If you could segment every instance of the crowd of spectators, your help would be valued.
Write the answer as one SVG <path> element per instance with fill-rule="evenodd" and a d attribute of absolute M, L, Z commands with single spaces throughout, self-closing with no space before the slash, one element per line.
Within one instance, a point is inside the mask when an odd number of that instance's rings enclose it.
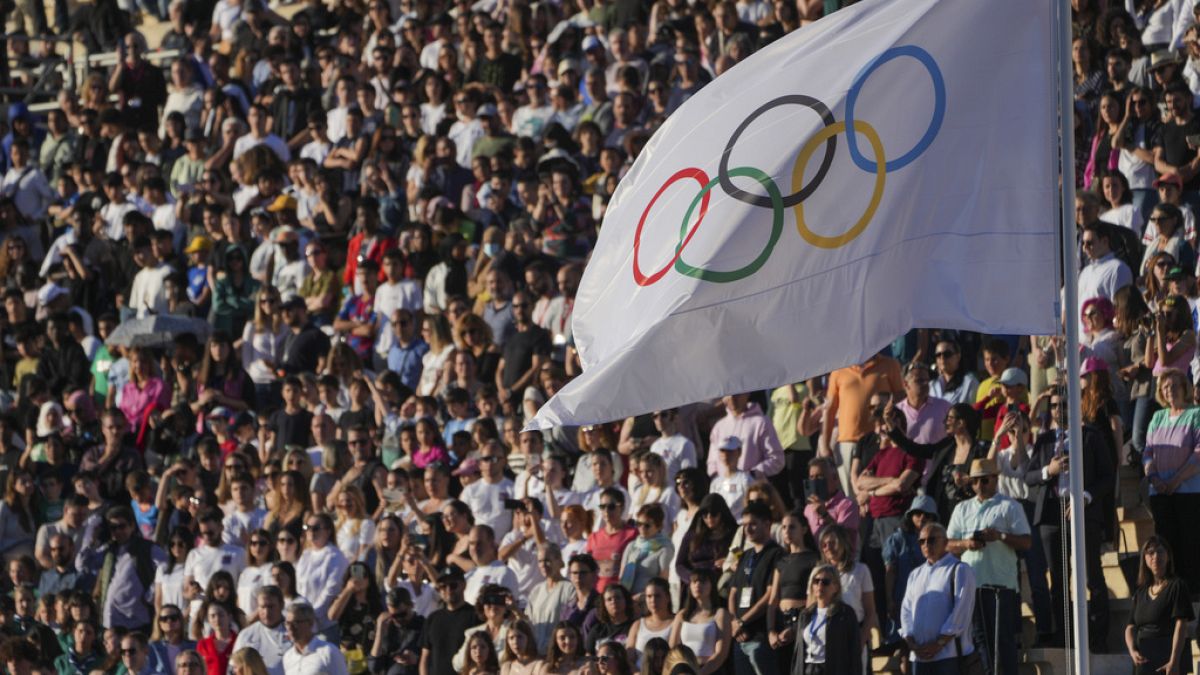
<path fill-rule="evenodd" d="M 65 36 L 117 57 L 115 67 L 92 70 L 46 114 L 10 104 L 0 143 L 0 339 L 0 556 L 0 663 L 8 673 L 315 673 L 589 675 L 835 674 L 869 672 L 879 656 L 911 673 L 1017 673 L 1022 587 L 1027 586 L 1038 646 L 1065 644 L 1068 472 L 1083 472 L 1090 649 L 1107 651 L 1111 617 L 1100 554 L 1115 545 L 1120 466 L 1141 470 L 1157 535 L 1144 542 L 1125 646 L 1141 673 L 1183 671 L 1193 589 L 1200 590 L 1200 543 L 1185 524 L 1200 506 L 1195 209 L 1200 208 L 1200 6 L 1195 0 L 1073 0 L 1081 323 L 1085 359 L 1081 383 L 1063 381 L 1063 339 L 915 329 L 866 362 L 805 382 L 590 426 L 523 433 L 523 423 L 580 370 L 570 324 L 576 291 L 614 188 L 659 125 L 697 90 L 763 46 L 847 3 L 836 0 L 579 0 L 352 0 L 265 5 L 256 0 L 96 0 L 69 14 L 66 0 L 0 3 L 12 28 L 10 85 L 38 78 Z M 1066 385 L 1083 388 L 1083 467 L 1066 460 Z M 167 30 L 153 50 L 139 30 L 158 23 Z"/>

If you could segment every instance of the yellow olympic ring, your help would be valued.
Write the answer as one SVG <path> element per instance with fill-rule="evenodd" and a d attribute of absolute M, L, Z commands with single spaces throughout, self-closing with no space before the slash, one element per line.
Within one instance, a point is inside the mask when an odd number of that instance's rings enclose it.
<path fill-rule="evenodd" d="M 886 173 L 886 156 L 880 139 L 875 129 L 863 120 L 854 119 L 854 131 L 864 134 L 869 142 L 876 158 L 876 177 L 874 189 L 869 204 L 860 219 L 848 230 L 838 236 L 825 236 L 814 233 L 808 227 L 804 218 L 804 202 L 797 203 L 794 207 L 797 228 L 800 235 L 809 243 L 817 247 L 831 249 L 843 246 L 861 234 L 870 222 L 879 207 L 883 195 Z M 804 171 L 811 156 L 821 144 L 831 137 L 846 130 L 845 121 L 839 121 L 822 129 L 808 141 L 799 154 L 794 165 L 792 189 L 798 190 L 804 185 Z"/>

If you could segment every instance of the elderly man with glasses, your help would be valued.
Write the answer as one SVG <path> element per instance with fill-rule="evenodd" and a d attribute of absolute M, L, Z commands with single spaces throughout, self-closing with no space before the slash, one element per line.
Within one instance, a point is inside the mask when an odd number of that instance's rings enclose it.
<path fill-rule="evenodd" d="M 980 647 L 993 673 L 1015 673 L 1017 669 L 1017 645 L 1019 601 L 1019 578 L 1018 553 L 1031 549 L 1032 541 L 1029 524 L 1023 509 L 1017 501 L 998 492 L 998 468 L 995 459 L 977 459 L 972 462 L 969 477 L 977 497 L 959 503 L 953 512 L 948 529 L 949 550 L 971 566 L 979 583 L 976 606 L 974 631 L 976 644 Z"/>
<path fill-rule="evenodd" d="M 302 603 L 290 605 L 286 612 L 287 620 L 283 623 L 293 646 L 283 655 L 283 671 L 291 675 L 346 675 L 348 671 L 345 659 L 336 645 L 326 641 L 317 636 L 316 627 L 317 618 L 313 606 Z"/>
<path fill-rule="evenodd" d="M 947 551 L 948 540 L 945 527 L 935 522 L 924 525 L 920 532 L 918 542 L 927 561 L 911 573 L 901 607 L 901 635 L 910 649 L 913 675 L 957 675 L 960 671 L 959 656 L 970 656 L 975 650 L 969 631 L 975 602 L 976 581 L 972 568 Z"/>

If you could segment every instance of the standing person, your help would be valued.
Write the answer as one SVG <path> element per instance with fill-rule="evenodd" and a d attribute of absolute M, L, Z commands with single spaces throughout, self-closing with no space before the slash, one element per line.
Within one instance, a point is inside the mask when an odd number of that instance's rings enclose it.
<path fill-rule="evenodd" d="M 447 565 L 438 571 L 436 587 L 444 606 L 428 617 L 421 640 L 421 650 L 418 675 L 453 675 L 452 658 L 464 644 L 466 631 L 481 622 L 474 608 L 464 599 L 465 582 L 462 572 L 457 566 Z"/>
<path fill-rule="evenodd" d="M 334 528 L 332 519 L 327 513 L 318 513 L 308 517 L 304 528 L 307 534 L 308 544 L 296 565 L 296 589 L 298 593 L 312 603 L 311 608 L 314 612 L 317 624 L 313 630 L 332 634 L 336 634 L 336 624 L 328 615 L 330 605 L 340 592 L 349 562 L 344 554 L 334 543 Z"/>
<path fill-rule="evenodd" d="M 912 675 L 958 674 L 964 658 L 976 651 L 969 634 L 975 599 L 975 577 L 971 567 L 962 563 L 947 551 L 948 540 L 944 526 L 932 521 L 921 528 L 918 541 L 926 561 L 912 572 L 903 596 L 900 615 L 900 635 L 911 649 Z"/>
<path fill-rule="evenodd" d="M 532 627 L 538 652 L 546 652 L 554 627 L 557 623 L 564 607 L 576 596 L 574 586 L 562 576 L 563 564 L 561 548 L 553 542 L 545 541 L 537 546 L 537 566 L 544 580 L 535 586 L 528 595 L 528 603 L 526 609 L 527 617 Z"/>
<path fill-rule="evenodd" d="M 771 675 L 778 672 L 776 653 L 768 638 L 767 615 L 770 610 L 771 595 L 770 591 L 775 569 L 785 552 L 771 537 L 771 510 L 765 502 L 751 501 L 746 506 L 741 519 L 746 544 L 729 587 L 728 610 L 732 618 L 732 634 L 737 644 L 733 653 L 735 672 L 739 675 Z"/>
<path fill-rule="evenodd" d="M 973 461 L 969 476 L 977 497 L 961 502 L 954 511 L 948 529 L 950 551 L 972 567 L 979 585 L 976 604 L 974 632 L 976 644 L 981 647 L 986 663 L 992 664 L 1001 673 L 1012 673 L 1017 671 L 1017 641 L 1019 613 L 1019 586 L 1018 553 L 1029 550 L 1032 544 L 1030 529 L 1024 511 L 1018 502 L 998 492 L 998 469 L 994 459 L 981 459 Z"/>
<path fill-rule="evenodd" d="M 101 612 L 102 624 L 108 627 L 122 627 L 135 630 L 151 626 L 152 616 L 146 599 L 152 593 L 157 564 L 164 563 L 166 557 L 158 547 L 146 540 L 136 531 L 134 513 L 128 505 L 118 505 L 110 508 L 105 515 L 111 539 L 104 552 L 95 593 Z"/>
<path fill-rule="evenodd" d="M 337 646 L 326 641 L 317 636 L 316 625 L 316 614 L 312 606 L 302 602 L 292 604 L 287 608 L 285 626 L 292 645 L 283 656 L 283 670 L 290 675 L 349 675 L 346 662 Z"/>
<path fill-rule="evenodd" d="M 808 548 L 808 522 L 801 511 L 793 511 L 785 515 L 782 524 L 782 534 L 785 551 L 778 559 L 772 576 L 771 595 L 767 611 L 768 638 L 771 646 L 777 650 L 777 655 L 790 664 L 796 637 L 796 624 L 801 611 L 807 604 L 809 579 L 813 569 L 822 562 L 819 553 Z M 790 666 L 781 670 L 790 671 Z"/>
<path fill-rule="evenodd" d="M 851 538 L 858 534 L 839 526 L 829 526 L 820 533 L 818 542 L 824 563 L 833 567 L 839 575 L 841 593 L 840 600 L 853 609 L 861 629 L 859 633 L 860 641 L 859 648 L 865 652 L 872 630 L 879 628 L 874 592 L 874 585 L 871 573 L 866 565 L 855 560 L 855 554 Z"/>
<path fill-rule="evenodd" d="M 783 450 L 771 421 L 763 413 L 758 404 L 750 402 L 748 394 L 737 394 L 722 398 L 726 414 L 713 427 L 710 434 L 710 447 L 717 447 L 732 437 L 740 440 L 741 455 L 737 468 L 750 474 L 752 479 L 770 478 L 782 471 L 784 464 Z M 710 453 L 707 463 L 709 477 L 718 475 L 721 462 L 720 453 Z"/>
<path fill-rule="evenodd" d="M 263 659 L 268 675 L 284 675 L 284 657 L 292 644 L 285 627 L 283 614 L 284 602 L 282 591 L 276 585 L 261 586 L 257 591 L 257 620 L 238 633 L 234 646 L 234 654 L 245 648 L 254 650 Z"/>
<path fill-rule="evenodd" d="M 1200 506 L 1200 462 L 1197 457 L 1200 447 L 1200 409 L 1192 405 L 1192 387 L 1188 377 L 1180 370 L 1166 369 L 1158 377 L 1156 397 L 1162 409 L 1154 413 L 1147 431 L 1146 445 L 1142 460 L 1145 474 L 1150 484 L 1150 507 L 1156 531 L 1170 546 L 1178 563 L 1178 568 L 1190 587 L 1200 588 L 1200 544 L 1185 525 Z"/>
<path fill-rule="evenodd" d="M 900 366 L 896 360 L 882 354 L 877 354 L 862 364 L 835 370 L 829 377 L 818 455 L 833 459 L 844 494 L 853 498 L 855 493 L 850 472 L 851 459 L 855 454 L 858 442 L 873 430 L 868 403 L 873 395 L 882 394 L 897 397 L 905 390 Z M 838 432 L 835 446 L 832 435 L 836 421 Z"/>
<path fill-rule="evenodd" d="M 1176 576 L 1174 563 L 1168 542 L 1157 536 L 1150 536 L 1142 547 L 1139 564 L 1138 588 L 1134 595 L 1130 618 L 1124 634 L 1126 647 L 1133 662 L 1135 675 L 1186 672 L 1189 655 L 1184 652 L 1188 642 L 1186 632 L 1187 626 L 1194 617 L 1187 584 Z"/>
<path fill-rule="evenodd" d="M 797 624 L 798 636 L 796 640 L 792 671 L 792 675 L 815 675 L 854 674 L 863 672 L 861 628 L 852 609 L 842 601 L 841 578 L 837 569 L 824 563 L 813 570 L 810 581 L 809 596 L 814 601 L 800 614 Z"/>
<path fill-rule="evenodd" d="M 717 577 L 715 572 L 709 569 L 700 569 L 695 572 L 688 583 L 687 593 L 681 611 L 676 615 L 668 642 L 672 648 L 684 645 L 692 651 L 699 663 L 700 669 L 696 675 L 711 675 L 719 671 L 725 663 L 730 651 L 730 619 L 727 611 L 721 606 L 716 585 Z"/>
<path fill-rule="evenodd" d="M 932 396 L 929 369 L 923 364 L 915 362 L 906 367 L 904 374 L 904 387 L 905 397 L 894 406 L 903 413 L 907 422 L 907 435 L 915 441 L 922 443 L 935 443 L 947 435 L 943 422 L 945 416 L 950 410 L 952 403 L 943 399 Z"/>
<path fill-rule="evenodd" d="M 950 340 L 941 340 L 936 344 L 934 354 L 935 360 L 936 376 L 930 384 L 929 395 L 945 400 L 951 404 L 974 403 L 980 382 L 975 374 L 963 363 L 962 352 L 957 344 Z"/>

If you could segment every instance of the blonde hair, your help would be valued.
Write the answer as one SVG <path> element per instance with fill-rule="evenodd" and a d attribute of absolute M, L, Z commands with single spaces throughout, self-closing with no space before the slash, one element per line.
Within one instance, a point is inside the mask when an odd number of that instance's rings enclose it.
<path fill-rule="evenodd" d="M 255 300 L 253 324 L 253 330 L 266 332 L 275 333 L 279 324 L 279 315 L 274 312 L 263 312 L 262 299 L 269 297 L 273 297 L 277 304 L 280 298 L 278 291 L 274 286 L 268 285 L 263 285 L 255 294 Z"/>
<path fill-rule="evenodd" d="M 350 521 L 352 535 L 357 535 L 368 518 L 364 494 L 357 485 L 349 485 L 341 490 L 340 495 L 344 495 L 350 500 L 350 505 L 344 514 L 338 513 L 336 524 L 336 529 L 340 530 L 344 523 Z"/>
<path fill-rule="evenodd" d="M 1162 385 L 1167 378 L 1174 378 L 1183 388 L 1185 400 L 1190 404 L 1193 400 L 1193 393 L 1191 383 L 1186 375 L 1179 369 L 1170 368 L 1162 371 L 1157 378 L 1154 395 L 1156 400 L 1162 408 L 1167 409 L 1170 407 L 1169 402 L 1161 393 Z"/>
<path fill-rule="evenodd" d="M 252 675 L 268 675 L 268 671 L 264 662 L 261 656 L 255 649 L 248 647 L 244 647 L 233 654 L 229 663 L 249 670 Z"/>

